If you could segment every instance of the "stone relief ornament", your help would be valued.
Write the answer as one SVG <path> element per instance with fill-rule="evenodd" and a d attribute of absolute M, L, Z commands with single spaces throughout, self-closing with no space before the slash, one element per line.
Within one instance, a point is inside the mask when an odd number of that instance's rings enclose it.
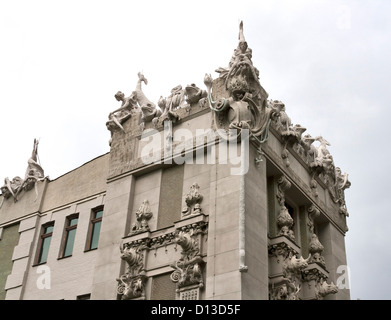
<path fill-rule="evenodd" d="M 45 180 L 44 171 L 38 161 L 38 148 L 39 140 L 34 139 L 34 143 L 32 152 L 31 156 L 28 160 L 28 164 L 25 175 L 25 178 L 23 179 L 18 176 L 14 177 L 11 181 L 7 176 L 4 181 L 4 185 L 0 189 L 3 196 L 2 202 L 0 204 L 0 209 L 4 200 L 12 196 L 15 202 L 18 200 L 18 196 L 22 190 L 27 191 L 32 190 L 30 189 L 35 188 L 36 197 L 34 201 L 36 201 L 38 197 L 38 193 L 37 182 Z"/>
<path fill-rule="evenodd" d="M 183 208 L 182 213 L 182 217 L 193 215 L 201 214 L 202 210 L 200 204 L 202 202 L 203 198 L 202 194 L 199 191 L 200 187 L 199 187 L 198 183 L 193 183 L 190 188 L 189 192 L 187 193 L 185 197 L 186 207 Z"/>
<path fill-rule="evenodd" d="M 303 136 L 300 143 L 304 150 L 305 154 L 304 161 L 308 164 L 314 163 L 317 156 L 317 150 L 313 143 L 316 140 L 309 134 L 305 134 L 307 135 Z"/>
<path fill-rule="evenodd" d="M 121 101 L 121 107 L 111 112 L 108 117 L 110 119 L 106 123 L 107 129 L 112 132 L 119 129 L 123 132 L 125 132 L 124 128 L 123 128 L 122 124 L 131 117 L 133 112 L 138 108 L 134 93 L 127 97 L 126 98 L 124 92 L 118 91 L 114 96 L 117 101 Z"/>
<path fill-rule="evenodd" d="M 308 268 L 308 263 L 311 257 L 311 255 L 306 259 L 304 259 L 301 255 L 299 259 L 294 254 L 291 258 L 287 258 L 285 261 L 284 269 L 283 270 L 283 274 L 286 279 L 292 279 L 294 275 L 295 276 L 298 276 L 300 279 L 300 274 L 307 266 Z"/>
<path fill-rule="evenodd" d="M 295 237 L 294 232 L 292 229 L 294 223 L 293 219 L 289 213 L 287 208 L 284 205 L 281 209 L 279 214 L 277 218 L 277 224 L 279 228 L 279 230 L 278 235 L 282 235 L 286 236 L 292 240 L 295 241 Z"/>
<path fill-rule="evenodd" d="M 252 55 L 251 51 L 248 47 L 243 34 L 243 21 L 240 24 L 238 48 L 235 51 L 228 68 L 220 68 L 216 70 L 224 81 L 225 88 L 229 94 L 229 98 L 220 98 L 215 101 L 212 98 L 212 77 L 208 74 L 205 75 L 204 82 L 207 88 L 209 106 L 212 111 L 214 127 L 221 136 L 224 131 L 226 132 L 222 137 L 226 139 L 235 139 L 239 137 L 242 129 L 248 129 L 252 137 L 259 140 L 263 143 L 267 138 L 268 129 L 271 119 L 279 114 L 280 108 L 270 108 L 267 104 L 267 94 L 260 84 L 258 78 L 259 72 L 253 65 L 251 59 Z"/>
<path fill-rule="evenodd" d="M 320 213 L 320 212 L 312 203 L 308 210 L 307 209 L 308 215 L 308 220 L 307 225 L 309 229 L 310 233 L 314 233 L 315 232 L 314 230 L 315 226 L 314 224 L 314 220 L 319 217 Z"/>
<path fill-rule="evenodd" d="M 113 135 L 113 132 L 119 129 L 125 133 L 125 131 L 123 127 L 123 123 L 127 121 L 135 112 L 141 111 L 141 128 L 144 129 L 146 122 L 156 122 L 157 118 L 161 115 L 161 110 L 157 108 L 155 104 L 146 97 L 142 89 L 141 82 L 148 84 L 148 81 L 143 74 L 139 72 L 138 75 L 138 79 L 135 90 L 131 94 L 130 96 L 126 97 L 123 92 L 119 91 L 115 94 L 115 98 L 119 101 L 121 101 L 121 107 L 109 113 L 109 119 L 106 123 L 107 128 Z"/>
<path fill-rule="evenodd" d="M 4 184 L 1 188 L 1 192 L 3 196 L 3 200 L 6 199 L 10 198 L 11 196 L 13 197 L 15 202 L 17 201 L 17 197 L 16 196 L 19 191 L 21 188 L 23 183 L 23 179 L 18 176 L 17 176 L 10 180 L 7 176 L 4 180 Z M 3 201 L 0 205 L 1 208 Z"/>
<path fill-rule="evenodd" d="M 350 187 L 352 183 L 348 179 L 348 174 L 346 173 L 342 174 L 342 170 L 337 166 L 333 172 L 328 172 L 328 174 L 325 178 L 325 181 L 328 187 L 328 190 L 334 202 L 339 204 L 340 208 L 339 209 L 339 213 L 345 216 L 349 216 L 346 206 L 344 190 Z"/>
<path fill-rule="evenodd" d="M 199 102 L 200 106 L 203 107 L 205 106 L 207 99 L 207 93 L 206 91 L 199 88 L 194 84 L 190 84 L 192 85 L 187 85 L 185 89 L 186 101 L 189 105 L 193 105 Z"/>
<path fill-rule="evenodd" d="M 292 229 L 294 222 L 285 205 L 285 191 L 291 187 L 291 183 L 290 183 L 283 174 L 277 181 L 277 190 L 276 195 L 278 202 L 280 206 L 280 211 L 276 221 L 279 229 L 277 235 L 284 235 L 294 241 L 295 239 L 294 231 Z"/>
<path fill-rule="evenodd" d="M 278 285 L 276 288 L 273 284 L 270 294 L 270 300 L 299 300 L 299 293 L 301 289 L 300 285 L 297 286 L 289 282 Z"/>
<path fill-rule="evenodd" d="M 319 281 L 316 286 L 315 289 L 316 298 L 319 300 L 321 300 L 326 296 L 330 294 L 335 294 L 338 292 L 338 288 L 332 281 L 329 285 L 326 281 Z"/>
<path fill-rule="evenodd" d="M 136 98 L 137 102 L 139 105 L 142 113 L 141 122 L 141 128 L 144 129 L 145 125 L 145 123 L 150 122 L 156 123 L 157 119 L 161 116 L 161 110 L 156 107 L 156 105 L 147 98 L 142 90 L 141 83 L 144 82 L 147 86 L 148 82 L 146 78 L 145 78 L 143 74 L 139 72 L 138 75 L 139 79 L 136 86 L 136 90 L 134 91 Z"/>
<path fill-rule="evenodd" d="M 150 205 L 148 200 L 144 200 L 139 208 L 136 212 L 136 221 L 132 226 L 131 231 L 129 235 L 132 235 L 148 231 L 150 231 L 149 224 L 148 226 L 148 221 L 152 218 L 153 214 L 151 210 Z"/>
<path fill-rule="evenodd" d="M 330 143 L 322 137 L 320 135 L 314 139 L 320 142 L 320 145 L 316 148 L 316 152 L 314 156 L 314 161 L 309 163 L 310 168 L 312 173 L 311 174 L 311 179 L 310 186 L 315 196 L 318 196 L 317 190 L 317 183 L 315 177 L 323 174 L 331 170 L 333 166 L 333 159 L 331 155 L 327 149 L 327 145 L 330 145 Z"/>
<path fill-rule="evenodd" d="M 299 293 L 302 287 L 302 272 L 308 265 L 309 260 L 311 256 L 306 259 L 302 257 L 298 258 L 294 256 L 285 260 L 283 271 L 283 278 L 287 281 L 288 291 L 287 300 L 300 300 Z"/>
<path fill-rule="evenodd" d="M 145 285 L 147 278 L 145 275 L 143 259 L 143 255 L 140 250 L 140 248 L 134 247 L 124 246 L 120 246 L 121 255 L 121 259 L 125 261 L 127 265 L 127 271 L 117 279 L 118 284 L 117 287 L 117 292 L 121 297 L 122 300 L 126 300 L 140 298 L 145 298 Z"/>
<path fill-rule="evenodd" d="M 249 48 L 244 36 L 243 27 L 243 22 L 241 21 L 239 25 L 239 40 L 238 47 L 235 49 L 228 68 L 219 68 L 216 70 L 225 81 L 225 86 L 228 91 L 229 83 L 230 79 L 236 75 L 240 75 L 245 76 L 249 78 L 249 80 L 258 81 L 259 76 L 259 72 L 253 65 L 252 60 L 252 49 Z"/>
<path fill-rule="evenodd" d="M 290 166 L 290 162 L 289 161 L 287 147 L 289 146 L 293 147 L 296 146 L 300 146 L 299 143 L 301 141 L 301 137 L 302 133 L 306 131 L 306 128 L 303 127 L 299 124 L 295 124 L 294 126 L 290 126 L 287 131 L 282 131 L 281 136 L 284 142 L 283 146 L 283 150 L 281 155 L 284 161 L 286 166 Z"/>
<path fill-rule="evenodd" d="M 26 170 L 25 178 L 23 183 L 22 188 L 27 191 L 32 189 L 35 185 L 36 196 L 38 196 L 38 191 L 36 187 L 36 182 L 44 180 L 45 176 L 44 175 L 44 171 L 40 164 L 38 162 L 38 147 L 39 141 L 36 139 L 34 139 L 34 143 L 33 150 L 31 156 L 28 160 L 28 166 Z"/>
<path fill-rule="evenodd" d="M 193 236 L 194 232 L 191 228 L 188 232 L 180 231 L 177 234 L 175 241 L 182 249 L 181 258 L 172 265 L 170 266 L 176 270 L 170 276 L 171 280 L 177 284 L 178 289 L 188 286 L 197 285 L 200 287 L 203 287 L 202 269 L 205 263 L 200 255 L 199 240 Z"/>
<path fill-rule="evenodd" d="M 163 122 L 166 120 L 172 121 L 174 123 L 180 119 L 179 116 L 175 110 L 181 108 L 185 106 L 185 91 L 180 84 L 171 90 L 171 94 L 166 98 L 160 97 L 158 104 L 162 111 L 161 119 Z"/>
<path fill-rule="evenodd" d="M 324 269 L 326 266 L 325 260 L 322 254 L 324 247 L 320 242 L 316 234 L 314 232 L 311 237 L 311 240 L 309 244 L 309 250 L 311 258 L 310 257 L 309 263 L 315 262 L 322 266 Z"/>
<path fill-rule="evenodd" d="M 299 294 L 302 288 L 302 271 L 307 267 L 310 256 L 306 259 L 302 257 L 298 258 L 294 254 L 290 253 L 288 257 L 286 257 L 283 263 L 283 276 L 282 280 L 277 283 L 272 283 L 269 296 L 270 300 L 300 300 Z"/>

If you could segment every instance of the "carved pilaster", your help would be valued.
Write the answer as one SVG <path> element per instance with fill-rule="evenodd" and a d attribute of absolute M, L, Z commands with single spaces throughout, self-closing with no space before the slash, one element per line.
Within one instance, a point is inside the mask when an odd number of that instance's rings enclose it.
<path fill-rule="evenodd" d="M 310 238 L 308 246 L 308 250 L 311 255 L 310 263 L 315 262 L 319 264 L 323 267 L 325 268 L 325 260 L 323 256 L 322 255 L 324 248 L 320 241 L 315 233 L 315 225 L 314 223 L 316 218 L 320 216 L 320 212 L 313 204 L 307 209 L 308 215 L 308 220 L 307 224 L 310 236 Z"/>
<path fill-rule="evenodd" d="M 181 257 L 170 266 L 176 270 L 170 276 L 171 280 L 177 284 L 177 290 L 178 298 L 181 299 L 192 297 L 199 297 L 199 290 L 204 287 L 203 272 L 205 264 L 204 260 L 202 259 L 200 246 L 201 236 L 206 234 L 208 224 L 202 221 L 200 222 L 178 228 L 176 234 L 175 243 L 181 247 Z"/>
<path fill-rule="evenodd" d="M 294 232 L 292 228 L 294 222 L 285 205 L 285 190 L 291 187 L 291 183 L 290 183 L 283 174 L 277 181 L 277 190 L 276 195 L 280 208 L 279 214 L 276 221 L 279 229 L 277 235 L 284 235 L 288 237 L 293 240 L 295 240 Z"/>

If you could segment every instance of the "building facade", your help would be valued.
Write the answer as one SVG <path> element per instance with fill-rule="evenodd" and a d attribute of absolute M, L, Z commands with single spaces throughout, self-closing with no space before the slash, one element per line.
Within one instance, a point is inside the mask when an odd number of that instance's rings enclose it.
<path fill-rule="evenodd" d="M 344 237 L 347 230 L 344 190 L 350 186 L 348 178 L 335 164 L 323 137 L 304 134 L 305 128 L 297 124 L 293 125 L 281 101 L 271 100 L 259 81 L 259 72 L 252 62 L 252 52 L 245 41 L 242 22 L 239 28 L 239 41 L 228 67 L 216 69 L 220 77 L 205 76 L 203 89 L 193 84 L 184 87 L 178 86 L 155 104 L 144 95 L 142 87 L 147 81 L 139 72 L 135 90 L 128 97 L 120 91 L 115 95 L 121 106 L 111 113 L 106 125 L 111 134 L 109 152 L 52 181 L 46 178 L 37 160 L 38 142 L 34 141 L 33 151 L 24 178 L 5 179 L 0 199 L 0 299 L 85 299 L 162 300 L 231 299 L 280 300 L 349 299 Z"/>

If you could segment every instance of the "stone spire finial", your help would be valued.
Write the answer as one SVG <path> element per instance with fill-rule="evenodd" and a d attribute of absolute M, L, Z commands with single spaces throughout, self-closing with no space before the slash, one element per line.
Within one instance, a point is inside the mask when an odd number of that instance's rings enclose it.
<path fill-rule="evenodd" d="M 246 41 L 244 36 L 243 29 L 243 21 L 240 21 L 239 28 L 239 42 L 244 42 Z"/>

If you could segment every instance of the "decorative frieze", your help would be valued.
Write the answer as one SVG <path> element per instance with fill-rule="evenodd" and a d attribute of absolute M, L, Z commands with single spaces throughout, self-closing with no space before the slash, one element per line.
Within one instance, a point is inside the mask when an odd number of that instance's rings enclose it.
<path fill-rule="evenodd" d="M 159 230 L 157 237 L 150 232 L 145 234 L 137 233 L 131 234 L 124 239 L 124 243 L 120 246 L 121 252 L 121 259 L 127 263 L 127 272 L 117 279 L 118 284 L 117 289 L 117 293 L 121 295 L 121 299 L 145 299 L 145 287 L 147 279 L 144 263 L 145 255 L 151 250 L 158 259 L 157 254 L 159 248 L 165 247 L 167 252 L 167 248 L 170 244 L 178 252 L 177 246 L 182 249 L 180 258 L 170 266 L 176 270 L 171 275 L 171 280 L 177 284 L 177 298 L 184 299 L 199 297 L 199 291 L 204 285 L 203 275 L 202 274 L 205 264 L 201 254 L 201 242 L 203 237 L 207 235 L 208 229 L 207 217 L 203 215 L 200 215 L 179 221 L 178 221 L 174 230 L 162 233 Z"/>

